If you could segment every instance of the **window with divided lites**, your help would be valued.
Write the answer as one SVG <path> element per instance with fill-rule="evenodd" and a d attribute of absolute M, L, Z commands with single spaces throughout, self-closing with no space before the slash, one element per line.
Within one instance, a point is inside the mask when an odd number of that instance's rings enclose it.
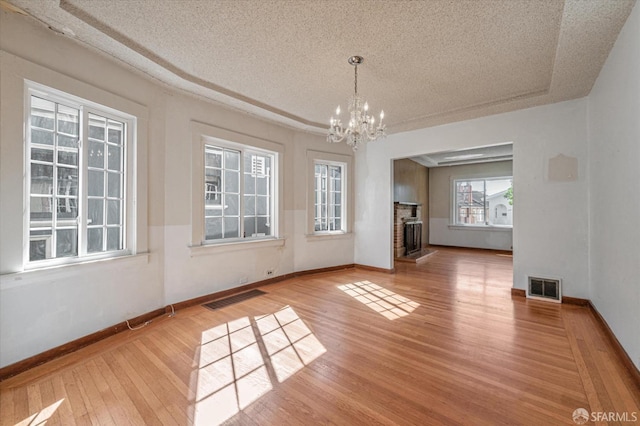
<path fill-rule="evenodd" d="M 320 161 L 316 161 L 314 167 L 315 167 L 314 212 L 314 228 L 315 232 L 329 232 L 344 231 L 345 225 L 344 202 L 344 179 L 345 165 Z"/>
<path fill-rule="evenodd" d="M 222 146 L 205 145 L 204 177 L 205 199 L 204 207 L 205 241 L 213 241 L 243 239 L 255 239 L 275 237 L 274 226 L 275 217 L 274 198 L 274 174 L 277 158 L 275 153 L 253 149 L 251 147 L 233 148 Z"/>
<path fill-rule="evenodd" d="M 127 132 L 132 124 L 130 118 L 105 111 L 74 98 L 60 98 L 56 96 L 38 92 L 29 96 L 27 151 L 27 185 L 29 192 L 29 201 L 27 206 L 28 228 L 28 261 L 34 263 L 53 259 L 78 258 L 109 253 L 117 254 L 127 249 L 126 222 L 128 203 L 126 191 L 127 173 Z"/>

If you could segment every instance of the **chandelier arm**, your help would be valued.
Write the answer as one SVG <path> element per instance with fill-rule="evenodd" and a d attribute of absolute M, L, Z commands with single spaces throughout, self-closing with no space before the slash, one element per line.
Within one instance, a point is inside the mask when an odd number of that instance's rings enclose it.
<path fill-rule="evenodd" d="M 329 133 L 327 136 L 327 140 L 331 143 L 338 143 L 343 141 L 347 135 L 348 132 L 345 131 L 340 121 L 338 121 L 331 126 Z"/>
<path fill-rule="evenodd" d="M 327 136 L 327 138 L 328 142 L 333 143 L 339 143 L 343 141 L 344 141 L 348 134 L 344 133 L 332 133 Z"/>

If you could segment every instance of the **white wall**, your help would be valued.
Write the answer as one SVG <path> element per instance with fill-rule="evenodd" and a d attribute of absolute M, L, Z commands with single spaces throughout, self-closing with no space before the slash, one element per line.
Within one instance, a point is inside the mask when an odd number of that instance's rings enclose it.
<path fill-rule="evenodd" d="M 283 127 L 219 105 L 202 101 L 160 84 L 110 58 L 100 55 L 21 16 L 0 11 L 0 119 L 2 123 L 0 133 L 0 368 L 136 316 L 173 303 L 264 279 L 268 269 L 276 276 L 296 271 L 353 263 L 353 234 L 332 238 L 316 238 L 306 235 L 307 176 L 312 177 L 312 170 L 307 170 L 307 150 L 314 150 L 353 156 L 346 144 L 327 144 L 323 138 Z M 23 155 L 24 78 L 106 105 L 135 105 L 147 114 L 138 121 L 142 133 L 139 163 L 141 190 L 137 195 L 139 204 L 144 207 L 139 216 L 138 243 L 142 255 L 116 260 L 62 267 L 54 270 L 23 272 Z M 281 241 L 257 245 L 251 244 L 192 250 L 192 200 L 201 195 L 192 193 L 192 143 L 191 127 L 194 120 L 219 129 L 229 136 L 262 138 L 282 148 Z"/>
<path fill-rule="evenodd" d="M 590 195 L 590 249 L 591 299 L 636 365 L 640 369 L 640 199 L 638 188 L 640 181 L 640 6 L 635 5 L 588 98 L 589 115 Z"/>
<path fill-rule="evenodd" d="M 145 254 L 130 258 L 46 270 L 18 273 L 23 270 L 24 141 L 23 132 L 24 110 L 24 80 L 28 79 L 118 109 L 133 108 L 144 112 L 138 124 L 139 187 L 144 188 L 151 182 L 163 182 L 162 167 L 158 167 L 164 148 L 163 132 L 158 127 L 155 117 L 163 107 L 160 91 L 147 81 L 133 76 L 129 72 L 49 31 L 24 23 L 25 19 L 2 12 L 0 19 L 0 121 L 0 200 L 1 210 L 0 235 L 0 315 L 0 366 L 4 366 L 141 314 L 163 306 L 162 259 L 159 252 L 163 243 L 162 228 L 162 214 L 146 207 L 162 205 L 161 191 L 138 191 L 138 250 Z M 75 55 L 72 61 L 69 56 L 72 51 Z"/>
<path fill-rule="evenodd" d="M 503 161 L 487 163 L 431 168 L 429 172 L 429 225 L 431 230 L 429 243 L 435 245 L 454 246 L 489 249 L 512 250 L 512 228 L 490 228 L 451 226 L 453 222 L 451 212 L 453 202 L 452 198 L 453 184 L 454 179 L 499 177 L 512 176 L 512 161 Z M 508 204 L 505 198 L 504 204 Z"/>
<path fill-rule="evenodd" d="M 167 100 L 166 117 L 166 147 L 165 172 L 167 177 L 165 185 L 165 257 L 164 270 L 166 303 L 172 303 L 297 271 L 347 264 L 353 263 L 353 242 L 350 236 L 329 238 L 306 236 L 306 221 L 307 179 L 314 171 L 307 168 L 307 153 L 309 149 L 340 152 L 352 155 L 345 145 L 328 145 L 323 138 L 301 133 L 262 121 L 252 120 L 242 115 L 182 96 L 174 96 Z M 191 169 L 193 151 L 200 149 L 191 140 L 191 125 L 193 121 L 207 124 L 217 136 L 241 143 L 247 137 L 260 138 L 282 150 L 280 161 L 280 192 L 281 198 L 280 243 L 265 242 L 218 247 L 192 248 L 192 209 L 184 207 L 194 205 L 194 198 L 202 195 L 190 191 L 195 171 Z"/>
<path fill-rule="evenodd" d="M 588 298 L 587 195 L 587 171 L 586 99 L 571 101 L 440 126 L 392 135 L 383 140 L 367 144 L 356 156 L 356 234 L 355 263 L 384 268 L 392 268 L 391 246 L 392 230 L 392 210 L 392 192 L 390 171 L 392 160 L 432 152 L 437 152 L 509 142 L 514 144 L 513 174 L 515 203 L 513 239 L 514 257 L 514 288 L 526 289 L 528 275 L 563 278 L 564 295 Z M 559 154 L 578 158 L 578 175 L 576 181 L 558 182 L 547 179 L 547 161 Z"/>

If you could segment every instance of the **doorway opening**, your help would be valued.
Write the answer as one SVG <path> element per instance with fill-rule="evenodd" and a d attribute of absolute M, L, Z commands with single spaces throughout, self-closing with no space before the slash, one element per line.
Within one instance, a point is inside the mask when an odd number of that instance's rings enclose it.
<path fill-rule="evenodd" d="M 486 249 L 510 252 L 513 248 L 513 143 L 508 143 L 478 147 L 461 150 L 432 153 L 393 160 L 393 201 L 394 257 L 395 261 L 421 262 L 439 246 L 460 247 Z M 419 247 L 415 247 L 418 236 L 415 229 L 419 229 Z M 420 255 L 422 250 L 427 256 Z"/>

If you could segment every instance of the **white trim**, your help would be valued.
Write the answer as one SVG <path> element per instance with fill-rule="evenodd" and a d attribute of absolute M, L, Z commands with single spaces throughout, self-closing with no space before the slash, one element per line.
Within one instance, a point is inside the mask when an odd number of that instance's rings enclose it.
<path fill-rule="evenodd" d="M 452 230 L 471 230 L 478 231 L 476 230 L 483 231 L 496 231 L 509 232 L 513 230 L 513 226 L 503 225 L 504 226 L 498 225 L 481 225 L 473 224 L 469 225 L 457 224 L 451 224 L 447 227 Z"/>
<path fill-rule="evenodd" d="M 313 208 L 314 226 L 314 232 L 325 234 L 326 233 L 341 233 L 345 232 L 346 224 L 346 208 L 345 204 L 346 194 L 345 195 L 346 181 L 344 178 L 347 172 L 345 163 L 330 162 L 316 159 L 314 162 L 314 204 Z M 340 229 L 329 229 L 315 230 L 316 220 L 318 216 L 319 212 L 316 206 L 319 202 L 321 211 L 323 206 L 327 215 L 322 219 L 327 219 L 327 228 L 330 228 L 330 222 L 336 219 L 340 221 Z M 335 205 L 333 196 L 336 194 L 336 188 L 332 175 L 332 170 L 338 170 L 340 174 L 340 182 L 339 189 L 340 199 L 339 203 L 340 209 L 339 216 L 335 216 Z M 323 168 L 322 173 L 326 173 L 325 189 L 318 192 L 317 186 L 322 179 L 318 177 L 316 169 L 319 167 Z M 321 200 L 323 195 L 325 198 L 324 206 Z"/>
<path fill-rule="evenodd" d="M 283 180 L 283 160 L 284 148 L 282 144 L 195 121 L 190 122 L 192 144 L 192 177 L 191 196 L 192 216 L 191 248 L 221 246 L 228 247 L 234 244 L 239 244 L 245 247 L 243 243 L 278 240 L 283 228 Z M 250 152 L 272 155 L 273 159 L 271 216 L 272 235 L 264 238 L 259 237 L 215 240 L 205 240 L 204 201 L 205 186 L 204 181 L 204 158 L 205 146 L 212 146 Z M 244 187 L 243 158 L 241 154 L 240 161 L 240 198 L 239 202 L 240 218 L 242 218 L 244 199 L 243 193 Z"/>
<path fill-rule="evenodd" d="M 30 82 L 25 79 L 23 94 L 24 99 L 23 108 L 23 140 L 22 144 L 23 178 L 23 186 L 22 231 L 22 237 L 23 241 L 22 248 L 22 261 L 21 270 L 24 270 L 26 266 L 30 264 L 30 206 L 31 184 L 30 161 L 31 132 L 29 130 L 30 126 L 31 106 Z"/>
<path fill-rule="evenodd" d="M 85 270 L 82 268 L 89 268 L 93 273 L 97 265 L 107 265 L 111 272 L 113 267 L 112 261 L 116 263 L 117 267 L 140 266 L 149 263 L 150 253 L 139 253 L 134 255 L 124 255 L 90 259 L 84 258 L 82 261 L 64 264 L 55 265 L 13 273 L 4 274 L 0 275 L 0 290 L 4 290 L 29 284 L 44 279 L 68 278 L 70 273 L 79 274 Z"/>
<path fill-rule="evenodd" d="M 263 239 L 239 239 L 230 241 L 222 240 L 211 243 L 189 246 L 190 253 L 190 257 L 208 255 L 224 252 L 236 251 L 256 248 L 275 247 L 284 247 L 286 240 L 285 238 L 265 238 Z"/>
<path fill-rule="evenodd" d="M 130 147 L 133 151 L 130 164 L 135 165 L 135 173 L 130 181 L 134 196 L 130 211 L 130 233 L 133 242 L 129 247 L 139 254 L 148 251 L 148 201 L 149 195 L 147 190 L 148 174 L 148 153 L 149 109 L 144 105 L 116 91 L 100 88 L 81 79 L 44 67 L 37 63 L 5 51 L 0 51 L 3 62 L 2 90 L 15 101 L 15 109 L 10 115 L 15 119 L 2 125 L 2 136 L 11 135 L 11 140 L 3 141 L 12 149 L 3 153 L 2 159 L 3 167 L 11 164 L 10 168 L 20 175 L 24 184 L 13 186 L 3 181 L 3 201 L 11 202 L 14 207 L 4 212 L 1 229 L 15 234 L 15 238 L 3 241 L 2 248 L 7 255 L 2 258 L 0 270 L 6 274 L 23 272 L 29 258 L 24 256 L 29 243 L 25 230 L 28 226 L 24 213 L 25 205 L 28 201 L 29 187 L 24 177 L 28 168 L 24 165 L 28 158 L 26 150 L 27 130 L 24 123 L 28 123 L 29 87 L 33 87 L 41 92 L 50 90 L 52 94 L 62 94 L 68 100 L 75 97 L 96 105 L 135 117 L 137 123 Z M 10 191 L 5 194 L 5 189 L 11 187 Z"/>
<path fill-rule="evenodd" d="M 324 237 L 332 235 L 337 236 L 351 233 L 353 228 L 354 210 L 350 205 L 349 200 L 353 199 L 353 179 L 350 177 L 354 174 L 353 157 L 347 155 L 311 150 L 307 150 L 307 211 L 306 236 L 317 236 Z M 315 231 L 315 163 L 343 166 L 342 181 L 342 229 L 334 231 Z"/>
<path fill-rule="evenodd" d="M 450 176 L 450 218 L 449 216 L 450 222 L 449 229 L 463 229 L 486 230 L 513 230 L 513 225 L 478 224 L 465 224 L 457 223 L 458 218 L 457 197 L 457 181 L 478 181 L 480 180 L 485 181 L 485 209 L 487 204 L 486 199 L 486 181 L 497 180 L 511 180 L 513 185 L 513 176 L 498 176 L 488 173 L 482 173 L 480 174 L 463 175 L 455 176 Z M 484 214 L 486 224 L 487 218 L 487 212 L 485 211 Z"/>
<path fill-rule="evenodd" d="M 356 234 L 352 232 L 334 231 L 332 232 L 318 232 L 311 234 L 304 234 L 308 242 L 314 242 L 332 240 L 337 239 L 335 240 L 346 239 L 353 239 Z"/>
<path fill-rule="evenodd" d="M 135 255 L 136 251 L 136 219 L 138 215 L 136 202 L 137 184 L 136 173 L 138 169 L 136 163 L 138 119 L 135 115 L 122 111 L 25 79 L 24 84 L 24 121 L 23 156 L 25 172 L 23 202 L 23 271 L 31 271 L 58 266 L 83 263 L 88 260 L 104 259 Z M 30 174 L 31 166 L 31 134 L 30 130 L 31 104 L 32 97 L 38 97 L 49 101 L 78 109 L 78 181 L 77 244 L 77 256 L 59 257 L 35 261 L 30 261 L 30 212 L 31 190 Z M 123 168 L 122 173 L 121 216 L 122 250 L 95 253 L 87 253 L 86 235 L 87 227 L 87 200 L 88 164 L 87 160 L 88 138 L 88 117 L 89 113 L 123 123 L 125 128 L 123 133 L 122 156 Z M 55 186 L 51 189 L 55 194 L 57 190 Z M 57 158 L 52 161 L 55 167 Z M 57 207 L 52 204 L 52 210 Z M 52 232 L 57 232 L 53 227 Z M 103 220 L 107 220 L 106 214 Z"/>

